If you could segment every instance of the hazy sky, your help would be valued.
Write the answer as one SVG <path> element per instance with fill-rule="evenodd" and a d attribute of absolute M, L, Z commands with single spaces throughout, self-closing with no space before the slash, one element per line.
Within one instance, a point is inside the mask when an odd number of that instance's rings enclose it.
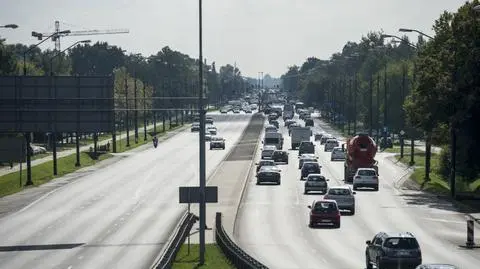
<path fill-rule="evenodd" d="M 443 10 L 456 11 L 466 0 L 204 0 L 203 8 L 204 56 L 209 62 L 216 61 L 217 65 L 236 62 L 243 74 L 256 78 L 260 71 L 276 76 L 283 74 L 289 65 L 300 64 L 308 57 L 313 56 L 323 59 L 328 59 L 332 53 L 339 51 L 348 40 L 357 41 L 370 31 L 383 29 L 385 33 L 396 34 L 399 27 L 409 27 L 416 28 L 428 34 L 432 33 L 431 26 Z M 198 57 L 198 1 L 192 0 L 52 0 L 0 0 L 0 24 L 14 23 L 21 26 L 15 30 L 0 28 L 0 35 L 10 43 L 19 42 L 29 44 L 39 42 L 31 35 L 31 31 L 44 32 L 53 32 L 55 19 L 60 21 L 60 29 L 67 30 L 113 29 L 126 28 L 130 30 L 130 34 L 91 36 L 76 36 L 66 37 L 61 40 L 63 49 L 79 40 L 87 39 L 104 41 L 120 46 L 130 52 L 147 55 L 154 54 L 166 45 L 194 57 Z M 53 42 L 46 41 L 41 48 L 53 48 Z M 416 40 L 416 35 L 411 33 L 410 38 Z"/>

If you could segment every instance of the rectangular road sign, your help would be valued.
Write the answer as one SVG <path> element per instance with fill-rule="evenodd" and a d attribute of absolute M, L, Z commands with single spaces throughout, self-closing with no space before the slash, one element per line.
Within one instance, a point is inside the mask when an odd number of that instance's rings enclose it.
<path fill-rule="evenodd" d="M 8 163 L 13 162 L 21 162 L 25 161 L 26 151 L 26 142 L 24 137 L 0 137 L 0 162 L 4 162 Z"/>
<path fill-rule="evenodd" d="M 114 76 L 0 76 L 0 132 L 79 132 L 83 133 L 98 132 L 111 132 L 114 127 Z"/>
<path fill-rule="evenodd" d="M 200 188 L 198 187 L 179 187 L 179 203 L 200 203 Z M 205 202 L 208 203 L 218 203 L 218 187 L 216 186 L 206 186 L 205 189 Z"/>

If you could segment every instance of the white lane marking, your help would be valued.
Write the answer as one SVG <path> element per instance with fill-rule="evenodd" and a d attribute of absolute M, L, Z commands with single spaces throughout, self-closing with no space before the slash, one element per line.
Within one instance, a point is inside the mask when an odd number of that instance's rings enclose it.
<path fill-rule="evenodd" d="M 421 219 L 427 220 L 439 222 L 449 223 L 464 224 L 467 222 L 456 221 L 443 219 L 429 218 L 423 218 Z"/>

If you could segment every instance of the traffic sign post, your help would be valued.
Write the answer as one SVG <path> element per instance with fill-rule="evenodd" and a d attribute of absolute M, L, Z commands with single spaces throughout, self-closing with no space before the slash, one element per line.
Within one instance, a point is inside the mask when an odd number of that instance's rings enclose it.
<path fill-rule="evenodd" d="M 405 134 L 404 130 L 401 130 L 400 133 L 400 158 L 403 158 L 404 156 L 404 136 Z"/>

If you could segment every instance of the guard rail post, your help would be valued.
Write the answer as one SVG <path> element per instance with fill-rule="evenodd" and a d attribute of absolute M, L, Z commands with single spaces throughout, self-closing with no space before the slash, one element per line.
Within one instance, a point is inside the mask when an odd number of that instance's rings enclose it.
<path fill-rule="evenodd" d="M 472 248 L 475 246 L 474 237 L 474 220 L 467 220 L 467 238 L 466 247 L 468 248 Z"/>

